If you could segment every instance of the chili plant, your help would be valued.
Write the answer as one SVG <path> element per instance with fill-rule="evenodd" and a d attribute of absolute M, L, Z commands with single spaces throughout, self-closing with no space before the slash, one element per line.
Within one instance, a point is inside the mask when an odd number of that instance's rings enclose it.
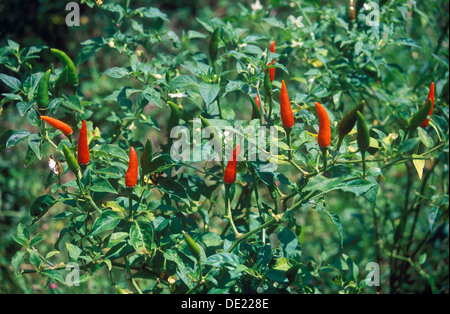
<path fill-rule="evenodd" d="M 122 293 L 386 293 L 419 291 L 448 292 L 448 266 L 439 263 L 448 258 L 448 221 L 448 55 L 442 47 L 448 44 L 448 31 L 441 31 L 439 37 L 427 39 L 426 27 L 436 27 L 438 3 L 423 5 L 412 1 L 380 1 L 377 12 L 365 1 L 340 1 L 321 4 L 316 1 L 271 2 L 265 6 L 240 3 L 221 18 L 204 11 L 182 31 L 163 8 L 142 6 L 139 1 L 109 2 L 86 0 L 81 3 L 92 17 L 101 14 L 102 33 L 75 45 L 78 49 L 65 51 L 49 45 L 29 46 L 9 38 L 0 49 L 2 95 L 0 151 L 6 174 L 19 164 L 24 165 L 23 173 L 39 172 L 40 176 L 33 176 L 34 198 L 19 208 L 27 213 L 13 219 L 16 227 L 7 236 L 20 246 L 9 260 L 19 281 L 38 274 L 47 280 L 45 286 L 57 285 L 73 292 L 86 286 L 86 282 L 106 278 L 111 283 L 100 289 Z M 367 273 L 369 262 L 379 266 L 378 278 Z M 56 235 L 45 231 L 44 225 L 58 231 Z M 112 64 L 99 63 L 107 55 Z M 2 191 L 9 178 L 2 176 Z M 96 85 L 108 82 L 101 91 Z"/>

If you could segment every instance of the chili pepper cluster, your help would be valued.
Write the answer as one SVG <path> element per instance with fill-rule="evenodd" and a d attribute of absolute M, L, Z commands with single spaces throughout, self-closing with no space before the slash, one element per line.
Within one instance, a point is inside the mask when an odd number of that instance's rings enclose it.
<path fill-rule="evenodd" d="M 344 138 L 352 131 L 355 125 L 357 126 L 357 143 L 362 156 L 363 174 L 365 178 L 365 154 L 370 145 L 370 131 L 362 113 L 365 105 L 364 99 L 342 117 L 337 127 L 338 139 L 336 148 L 338 152 Z M 86 166 L 90 159 L 86 121 L 83 120 L 78 139 L 77 148 L 73 147 L 73 153 L 64 143 L 63 153 L 70 170 L 78 175 L 80 169 L 79 165 Z M 323 172 L 327 166 L 327 154 L 331 141 L 332 133 L 330 121 L 326 108 L 320 102 L 315 102 L 319 126 L 317 137 L 317 143 L 323 155 Z M 280 117 L 281 123 L 287 134 L 287 140 L 289 160 L 292 160 L 291 141 L 291 133 L 295 120 L 285 81 L 282 79 L 280 94 Z M 431 83 L 427 99 L 421 109 L 407 121 L 406 128 L 410 133 L 419 127 L 426 128 L 429 122 L 428 116 L 432 114 L 434 105 L 434 83 Z M 76 87 L 79 83 L 76 69 L 70 58 L 62 51 L 55 49 L 50 49 L 61 61 L 64 68 L 54 85 L 69 84 Z M 130 147 L 128 168 L 125 177 L 125 186 L 131 190 L 137 183 L 139 174 L 139 164 L 137 154 L 134 147 Z M 273 104 L 273 92 L 272 83 L 275 78 L 274 58 L 267 66 L 264 77 L 265 99 L 269 107 L 268 120 L 270 123 Z M 37 104 L 42 111 L 46 110 L 49 104 L 49 81 L 51 70 L 47 70 L 39 81 L 37 87 Z M 240 148 L 239 143 L 234 149 L 224 170 L 223 182 L 228 185 L 233 184 L 236 180 L 237 164 Z M 41 119 L 60 131 L 69 138 L 73 146 L 72 128 L 64 122 L 49 116 L 41 115 Z M 147 139 L 141 159 L 142 176 L 148 173 L 152 159 L 152 146 L 151 141 Z M 180 117 L 180 110 L 177 104 L 168 101 L 170 112 L 168 123 L 169 130 L 178 125 Z M 212 63 L 216 60 L 220 34 L 220 29 L 216 28 L 213 33 L 209 48 L 210 55 Z M 250 97 L 252 105 L 252 112 L 251 119 L 262 119 L 260 96 Z M 270 53 L 275 53 L 275 41 L 271 41 Z M 208 126 L 208 121 L 201 116 L 203 125 Z M 76 157 L 72 154 L 76 152 Z"/>

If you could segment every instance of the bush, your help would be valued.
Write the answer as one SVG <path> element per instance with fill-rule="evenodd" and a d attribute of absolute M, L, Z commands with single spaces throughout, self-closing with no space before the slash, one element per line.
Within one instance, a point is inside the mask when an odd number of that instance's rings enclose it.
<path fill-rule="evenodd" d="M 68 12 L 60 2 L 41 2 L 42 12 L 56 12 L 47 27 L 59 25 L 54 38 L 67 38 L 64 42 L 48 40 L 37 27 L 35 37 L 9 32 L 0 49 L 1 122 L 0 148 L 1 160 L 0 195 L 2 230 L 0 291 L 18 293 L 54 292 L 71 293 L 260 293 L 448 293 L 448 102 L 448 3 L 441 1 L 425 4 L 402 1 L 350 1 L 329 2 L 305 1 L 242 1 L 231 7 L 226 0 L 203 7 L 198 2 L 160 2 L 151 7 L 144 1 L 83 1 Z M 78 11 L 80 26 L 66 26 L 68 13 L 76 21 Z M 48 121 L 48 116 L 64 123 Z M 84 165 L 81 156 L 89 158 Z"/>

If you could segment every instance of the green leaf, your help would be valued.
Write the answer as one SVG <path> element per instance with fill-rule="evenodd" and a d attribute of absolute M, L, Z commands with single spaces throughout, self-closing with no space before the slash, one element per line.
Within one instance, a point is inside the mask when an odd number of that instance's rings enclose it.
<path fill-rule="evenodd" d="M 216 98 L 220 90 L 220 86 L 217 84 L 209 84 L 205 82 L 201 82 L 198 87 L 200 93 L 206 104 L 206 106 L 209 106 Z"/>
<path fill-rule="evenodd" d="M 158 181 L 158 183 L 157 188 L 162 191 L 168 194 L 175 199 L 184 203 L 189 206 L 190 202 L 185 190 L 181 184 L 170 179 L 164 178 Z"/>
<path fill-rule="evenodd" d="M 138 221 L 131 227 L 129 233 L 130 237 L 130 241 L 135 250 L 140 254 L 148 254 L 151 250 L 151 245 L 153 238 L 153 228 L 151 223 L 146 222 L 142 221 Z"/>
<path fill-rule="evenodd" d="M 340 240 L 340 244 L 341 250 L 343 247 L 343 231 L 339 216 L 337 214 L 333 213 L 330 212 L 324 209 L 320 211 L 324 212 L 329 217 L 336 229 L 339 235 Z"/>
<path fill-rule="evenodd" d="M 118 193 L 112 186 L 107 179 L 99 178 L 93 182 L 92 186 L 89 187 L 90 190 L 94 192 L 107 193 L 118 194 Z"/>
<path fill-rule="evenodd" d="M 100 149 L 98 150 L 104 152 L 109 155 L 109 156 L 118 158 L 128 163 L 129 157 L 127 153 L 122 149 L 119 146 L 110 144 L 104 144 L 106 145 L 102 145 Z"/>
<path fill-rule="evenodd" d="M 103 74 L 105 74 L 111 77 L 116 78 L 122 78 L 128 75 L 129 73 L 129 72 L 126 68 L 122 67 L 113 67 L 103 72 Z"/>
<path fill-rule="evenodd" d="M 435 226 L 441 215 L 441 213 L 438 206 L 433 206 L 430 210 L 428 214 L 428 219 L 430 232 L 432 232 Z"/>
<path fill-rule="evenodd" d="M 296 236 L 292 231 L 287 228 L 282 228 L 282 229 L 278 231 L 278 238 L 281 244 L 283 250 L 288 258 L 294 253 L 297 248 L 299 242 Z"/>
<path fill-rule="evenodd" d="M 19 90 L 22 84 L 21 83 L 17 78 L 11 76 L 5 75 L 7 74 L 0 73 L 0 80 L 2 81 L 9 87 L 14 91 Z"/>
<path fill-rule="evenodd" d="M 286 283 L 288 282 L 288 280 L 282 271 L 274 269 L 268 269 L 266 273 L 265 272 L 265 277 L 267 277 L 267 278 L 277 282 Z"/>
<path fill-rule="evenodd" d="M 26 254 L 27 254 L 27 251 L 18 251 L 13 257 L 11 261 L 11 264 L 16 274 L 19 274 L 19 268 L 24 259 Z"/>
<path fill-rule="evenodd" d="M 48 194 L 49 195 L 43 195 L 37 198 L 31 205 L 30 210 L 30 214 L 33 220 L 32 224 L 33 224 L 43 216 L 57 201 L 52 195 Z"/>
<path fill-rule="evenodd" d="M 148 168 L 145 174 L 143 175 L 156 172 L 161 172 L 165 170 L 169 169 L 178 164 L 171 159 L 171 157 L 169 154 L 161 154 L 153 159 L 150 163 Z"/>
<path fill-rule="evenodd" d="M 66 242 L 66 248 L 68 252 L 69 258 L 74 261 L 77 261 L 82 252 L 81 248 L 78 247 L 68 242 Z"/>
<path fill-rule="evenodd" d="M 28 145 L 32 151 L 36 154 L 37 157 L 40 161 L 42 158 L 42 153 L 41 136 L 40 138 L 39 134 L 31 134 L 28 138 Z"/>
<path fill-rule="evenodd" d="M 30 132 L 28 131 L 17 131 L 13 130 L 10 135 L 7 141 L 5 146 L 7 149 L 12 147 L 16 145 L 26 139 L 30 134 Z"/>
<path fill-rule="evenodd" d="M 88 236 L 93 236 L 105 231 L 114 229 L 119 223 L 122 218 L 120 217 L 118 213 L 112 210 L 106 210 L 96 219 Z"/>

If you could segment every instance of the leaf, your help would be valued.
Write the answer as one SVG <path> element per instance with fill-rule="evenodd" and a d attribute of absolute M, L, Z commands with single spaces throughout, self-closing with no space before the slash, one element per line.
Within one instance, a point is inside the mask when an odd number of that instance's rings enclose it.
<path fill-rule="evenodd" d="M 347 265 L 348 269 L 352 274 L 353 278 L 355 281 L 356 282 L 358 281 L 359 269 L 358 267 L 350 257 L 345 254 L 342 254 L 343 257 Z"/>
<path fill-rule="evenodd" d="M 340 241 L 340 246 L 342 250 L 343 246 L 343 231 L 339 216 L 324 209 L 322 211 L 327 214 L 327 215 L 330 219 L 335 227 L 339 235 Z"/>
<path fill-rule="evenodd" d="M 147 222 L 141 221 L 136 221 L 134 225 L 130 229 L 129 236 L 130 234 L 130 241 L 135 250 L 140 254 L 145 254 L 151 252 L 151 245 L 153 238 L 153 229 L 152 224 Z"/>
<path fill-rule="evenodd" d="M 266 273 L 265 272 L 265 277 L 267 277 L 267 278 L 277 282 L 287 283 L 288 281 L 288 280 L 282 271 L 274 269 L 268 269 Z"/>
<path fill-rule="evenodd" d="M 26 251 L 18 251 L 13 257 L 11 261 L 11 264 L 16 274 L 19 274 L 19 268 L 24 259 L 25 255 L 28 252 Z"/>
<path fill-rule="evenodd" d="M 28 138 L 28 145 L 32 151 L 36 154 L 37 157 L 40 161 L 42 158 L 42 153 L 41 136 L 40 138 L 39 134 L 31 134 Z"/>
<path fill-rule="evenodd" d="M 118 158 L 128 163 L 129 157 L 127 153 L 122 149 L 116 145 L 108 144 L 104 144 L 106 145 L 102 145 L 99 151 L 101 151 L 107 153 L 109 156 Z"/>
<path fill-rule="evenodd" d="M 68 252 L 69 258 L 74 261 L 77 261 L 82 252 L 81 248 L 78 247 L 68 242 L 66 242 L 66 248 Z"/>
<path fill-rule="evenodd" d="M 435 226 L 441 215 L 441 213 L 438 206 L 435 206 L 431 208 L 428 214 L 428 220 L 429 224 L 430 232 L 432 232 Z"/>
<path fill-rule="evenodd" d="M 216 98 L 220 90 L 220 86 L 217 84 L 209 84 L 205 82 L 201 82 L 198 87 L 201 95 L 205 102 L 208 107 Z"/>
<path fill-rule="evenodd" d="M 30 208 L 30 214 L 33 220 L 32 224 L 33 224 L 43 216 L 47 213 L 47 212 L 57 201 L 52 195 L 48 194 L 49 195 L 43 195 L 37 198 L 32 204 Z"/>
<path fill-rule="evenodd" d="M 164 178 L 158 181 L 158 183 L 157 188 L 162 191 L 168 194 L 175 199 L 184 203 L 188 206 L 190 206 L 190 202 L 185 190 L 183 186 L 177 182 L 173 181 L 172 179 Z"/>
<path fill-rule="evenodd" d="M 427 133 L 424 129 L 420 128 L 418 128 L 418 132 L 420 141 L 428 148 L 431 148 L 433 145 L 433 141 L 432 139 Z"/>
<path fill-rule="evenodd" d="M 238 257 L 234 254 L 228 253 L 218 253 L 208 257 L 205 264 L 208 265 L 215 267 L 231 266 L 236 267 L 240 264 Z"/>
<path fill-rule="evenodd" d="M 116 78 L 122 78 L 128 75 L 129 73 L 129 72 L 126 68 L 122 67 L 113 67 L 103 72 L 103 74 L 105 74 L 111 77 Z"/>
<path fill-rule="evenodd" d="M 16 145 L 26 139 L 30 134 L 30 132 L 28 131 L 17 131 L 13 130 L 7 141 L 5 146 L 6 148 L 10 148 Z"/>
<path fill-rule="evenodd" d="M 296 236 L 292 231 L 287 228 L 282 228 L 278 233 L 278 238 L 280 242 L 284 252 L 286 252 L 286 257 L 290 257 L 295 251 L 298 245 L 298 240 Z"/>
<path fill-rule="evenodd" d="M 412 160 L 418 174 L 420 180 L 421 178 L 422 180 L 423 171 L 425 164 L 425 160 L 423 159 L 416 159 L 416 157 L 421 157 L 415 154 L 412 154 L 412 156 L 413 160 Z"/>
<path fill-rule="evenodd" d="M 153 159 L 150 163 L 148 169 L 144 175 L 149 174 L 147 173 L 161 172 L 165 170 L 169 169 L 178 164 L 174 162 L 169 154 L 161 154 Z"/>
<path fill-rule="evenodd" d="M 16 78 L 11 76 L 5 75 L 7 74 L 0 73 L 0 80 L 2 81 L 9 87 L 14 91 L 19 90 L 21 86 L 21 82 Z"/>
<path fill-rule="evenodd" d="M 88 236 L 93 236 L 105 231 L 114 229 L 119 223 L 121 219 L 121 218 L 118 213 L 112 210 L 106 210 L 96 219 Z"/>
<path fill-rule="evenodd" d="M 100 179 L 95 180 L 92 186 L 89 187 L 90 190 L 94 192 L 107 193 L 118 194 L 118 193 L 112 186 L 107 179 L 99 178 Z"/>

